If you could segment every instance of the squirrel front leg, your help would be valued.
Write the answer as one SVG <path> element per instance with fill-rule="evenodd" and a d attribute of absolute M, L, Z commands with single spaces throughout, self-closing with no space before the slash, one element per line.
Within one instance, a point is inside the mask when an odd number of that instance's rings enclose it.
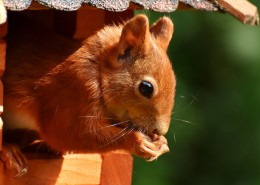
<path fill-rule="evenodd" d="M 167 152 L 169 152 L 169 148 L 167 143 L 167 139 L 163 136 L 154 135 L 150 137 L 150 136 L 143 134 L 142 132 L 125 128 L 114 127 L 110 127 L 106 132 L 109 132 L 110 134 L 106 133 L 106 139 L 101 141 L 97 146 L 98 151 L 102 152 L 108 150 L 122 149 L 130 153 L 140 157 L 148 159 L 148 161 L 152 161 L 156 159 L 161 155 Z"/>

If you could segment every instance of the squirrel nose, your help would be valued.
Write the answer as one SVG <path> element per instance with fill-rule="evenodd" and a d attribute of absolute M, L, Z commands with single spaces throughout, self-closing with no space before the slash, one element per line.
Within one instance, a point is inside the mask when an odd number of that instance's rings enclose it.
<path fill-rule="evenodd" d="M 153 134 L 160 135 L 165 135 L 166 134 L 168 129 L 154 129 L 153 132 Z"/>
<path fill-rule="evenodd" d="M 160 135 L 158 131 L 158 129 L 155 129 L 153 132 L 153 134 Z"/>
<path fill-rule="evenodd" d="M 151 131 L 153 134 L 160 135 L 165 135 L 167 132 L 169 128 L 169 124 L 168 122 L 164 122 L 160 121 L 161 122 L 157 122 L 156 126 L 155 124 L 154 127 L 151 127 Z"/>

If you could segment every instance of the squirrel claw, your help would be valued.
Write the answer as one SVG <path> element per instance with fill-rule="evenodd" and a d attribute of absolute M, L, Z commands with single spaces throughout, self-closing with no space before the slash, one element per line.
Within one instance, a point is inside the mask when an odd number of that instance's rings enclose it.
<path fill-rule="evenodd" d="M 129 133 L 128 137 L 129 137 L 128 141 L 134 141 L 134 147 L 130 147 L 130 152 L 140 157 L 141 157 L 145 158 L 147 162 L 150 162 L 156 160 L 157 158 L 165 153 L 169 152 L 169 148 L 167 143 L 167 139 L 163 136 L 157 136 L 156 138 L 152 138 L 139 132 L 134 132 L 130 135 Z"/>
<path fill-rule="evenodd" d="M 158 159 L 158 155 L 157 157 L 151 157 L 145 160 L 148 162 L 156 161 Z"/>
<path fill-rule="evenodd" d="M 3 145 L 2 149 L 0 152 L 0 158 L 3 162 L 5 165 L 6 169 L 7 169 L 11 171 L 9 172 L 16 173 L 13 177 L 18 178 L 22 176 L 27 173 L 27 160 L 23 153 L 20 150 L 16 145 L 6 144 L 4 145 Z"/>
<path fill-rule="evenodd" d="M 13 177 L 18 178 L 19 178 L 26 174 L 28 170 L 26 166 L 25 168 L 24 168 Z"/>

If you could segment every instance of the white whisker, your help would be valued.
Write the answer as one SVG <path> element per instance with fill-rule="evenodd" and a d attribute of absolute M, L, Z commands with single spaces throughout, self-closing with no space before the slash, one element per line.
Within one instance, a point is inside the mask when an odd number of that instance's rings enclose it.
<path fill-rule="evenodd" d="M 118 96 L 116 95 L 110 98 L 110 99 L 105 102 L 104 102 L 103 106 L 104 106 L 112 100 Z"/>
<path fill-rule="evenodd" d="M 193 95 L 189 94 L 186 95 L 192 99 L 186 103 L 188 104 L 184 103 L 186 104 L 182 107 L 180 107 L 178 111 L 175 111 L 171 113 L 173 114 L 185 111 L 185 110 L 191 106 L 194 102 L 195 101 L 199 101 L 197 97 Z M 187 97 L 183 95 L 179 95 L 179 97 L 183 99 L 187 99 Z"/>
<path fill-rule="evenodd" d="M 181 119 L 173 118 L 171 119 L 178 121 L 189 124 L 193 125 L 197 125 L 196 126 L 198 125 L 190 121 Z"/>
<path fill-rule="evenodd" d="M 125 121 L 121 121 L 123 122 L 115 123 L 104 127 L 107 128 L 120 125 L 121 124 L 129 122 L 131 120 L 127 120 Z"/>
<path fill-rule="evenodd" d="M 118 133 L 110 139 L 107 141 L 109 142 L 107 142 L 103 145 L 102 145 L 97 148 L 101 148 L 106 146 L 114 142 L 120 138 L 124 135 L 126 130 L 128 129 L 130 125 L 128 126 L 123 129 Z M 121 134 L 122 133 L 124 134 Z"/>
<path fill-rule="evenodd" d="M 112 120 L 116 118 L 107 117 L 93 116 L 78 116 L 81 118 L 90 118 L 103 119 L 108 119 Z"/>
<path fill-rule="evenodd" d="M 129 130 L 130 131 L 126 133 L 126 135 L 129 134 L 135 129 L 135 125 L 132 125 L 132 128 Z"/>

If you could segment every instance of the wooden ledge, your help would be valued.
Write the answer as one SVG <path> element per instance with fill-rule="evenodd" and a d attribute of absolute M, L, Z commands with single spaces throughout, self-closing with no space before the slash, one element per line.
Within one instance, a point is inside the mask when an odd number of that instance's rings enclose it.
<path fill-rule="evenodd" d="M 2 149 L 2 136 L 3 126 L 3 122 L 0 116 L 0 152 Z M 0 105 L 2 109 L 4 107 Z M 0 100 L 1 102 L 1 98 Z M 0 183 L 0 185 L 1 185 L 1 184 Z"/>
<path fill-rule="evenodd" d="M 0 162 L 0 185 L 66 185 L 131 185 L 132 171 L 132 167 L 133 159 L 131 155 L 126 153 L 118 152 L 111 152 L 113 153 L 101 154 L 67 154 L 60 158 L 51 158 L 51 156 L 43 156 L 28 160 L 28 173 L 19 178 L 15 178 L 10 176 L 5 170 L 2 162 Z"/>

